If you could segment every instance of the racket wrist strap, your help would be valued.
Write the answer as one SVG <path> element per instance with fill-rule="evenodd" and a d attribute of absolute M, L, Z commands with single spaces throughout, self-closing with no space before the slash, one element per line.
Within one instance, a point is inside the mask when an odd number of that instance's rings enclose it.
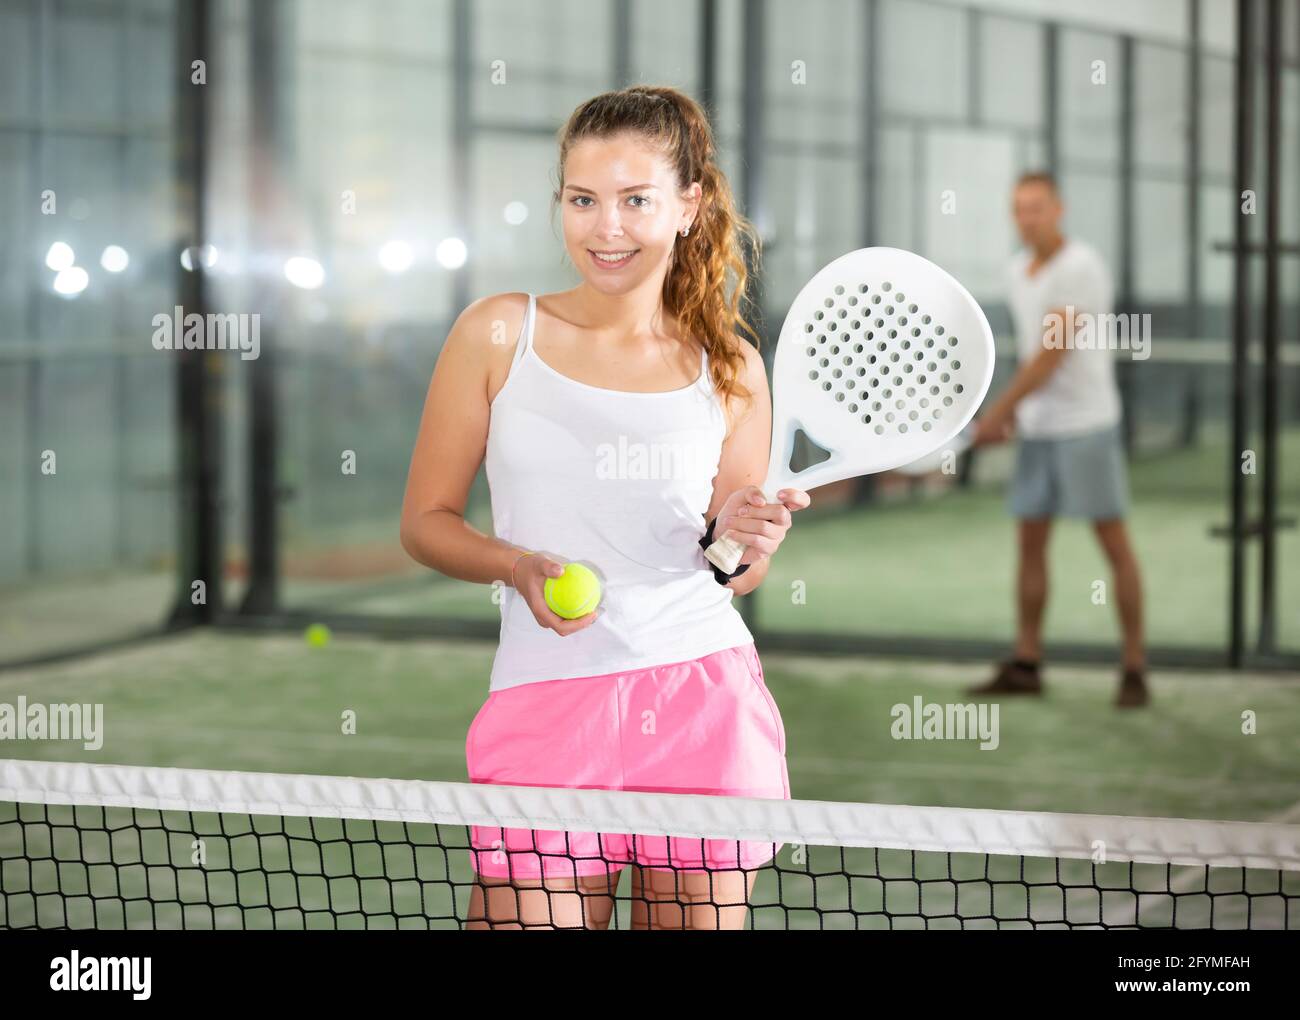
<path fill-rule="evenodd" d="M 706 562 L 711 569 L 718 584 L 725 585 L 732 579 L 742 574 L 748 570 L 751 564 L 740 565 L 736 570 L 728 574 L 724 572 L 706 558 Z M 714 518 L 708 525 L 705 533 L 699 542 L 702 549 L 706 550 L 715 542 L 714 534 L 717 518 Z"/>

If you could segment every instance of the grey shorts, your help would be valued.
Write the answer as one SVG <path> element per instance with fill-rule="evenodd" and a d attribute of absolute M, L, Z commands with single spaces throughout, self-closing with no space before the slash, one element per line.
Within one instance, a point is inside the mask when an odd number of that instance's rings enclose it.
<path fill-rule="evenodd" d="M 1125 457 L 1119 424 L 1081 435 L 1049 439 L 1023 439 L 1019 441 L 1009 500 L 1010 511 L 1014 517 L 1033 519 L 1061 516 L 1094 520 L 1108 520 L 1125 517 L 1129 505 Z"/>

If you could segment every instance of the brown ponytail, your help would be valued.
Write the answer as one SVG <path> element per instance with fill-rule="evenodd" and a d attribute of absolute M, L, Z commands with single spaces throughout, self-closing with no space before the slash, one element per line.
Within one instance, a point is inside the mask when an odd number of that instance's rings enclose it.
<path fill-rule="evenodd" d="M 745 362 L 738 329 L 750 334 L 757 348 L 760 339 L 741 311 L 748 275 L 742 245 L 747 239 L 756 265 L 760 254 L 760 240 L 752 224 L 737 212 L 730 184 L 717 163 L 711 126 L 699 105 L 685 94 L 671 87 L 634 86 L 596 96 L 579 106 L 559 133 L 559 186 L 553 200 L 558 205 L 564 188 L 564 165 L 571 146 L 586 138 L 606 138 L 625 133 L 641 135 L 661 149 L 676 173 L 679 190 L 698 180 L 702 194 L 697 217 L 687 238 L 678 235 L 663 290 L 664 308 L 675 318 L 684 335 L 697 338 L 707 350 L 714 389 L 728 402 L 734 397 L 748 399 L 753 393 L 738 380 Z M 728 290 L 728 273 L 734 278 L 734 286 Z"/>

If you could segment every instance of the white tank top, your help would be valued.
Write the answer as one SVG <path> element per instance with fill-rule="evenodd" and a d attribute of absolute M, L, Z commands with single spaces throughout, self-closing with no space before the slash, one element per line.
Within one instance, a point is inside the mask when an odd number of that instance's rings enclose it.
<path fill-rule="evenodd" d="M 494 691 L 532 682 L 630 671 L 690 660 L 754 640 L 732 602 L 734 592 L 716 582 L 700 546 L 727 427 L 723 409 L 709 378 L 707 352 L 701 351 L 700 377 L 684 389 L 638 394 L 592 386 L 564 376 L 544 362 L 532 348 L 537 298 L 532 294 L 507 380 L 492 401 L 485 459 L 495 536 L 521 547 L 547 553 L 561 562 L 580 561 L 602 578 L 602 615 L 588 628 L 564 638 L 538 624 L 524 599 L 512 588 L 505 589 L 499 642 L 489 686 Z"/>

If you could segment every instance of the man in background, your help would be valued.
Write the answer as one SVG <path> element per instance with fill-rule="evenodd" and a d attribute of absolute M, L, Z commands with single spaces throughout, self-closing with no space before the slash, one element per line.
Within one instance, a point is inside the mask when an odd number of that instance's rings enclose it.
<path fill-rule="evenodd" d="M 1104 262 L 1093 248 L 1061 233 L 1062 202 L 1054 179 L 1047 173 L 1028 173 L 1018 181 L 1013 194 L 1013 213 L 1024 247 L 1013 259 L 1008 270 L 1009 302 L 1017 339 L 1019 370 L 977 423 L 974 445 L 1002 442 L 1016 432 L 1018 447 L 1009 503 L 1018 524 L 1017 629 L 1014 657 L 1000 664 L 992 680 L 970 691 L 979 695 L 1041 694 L 1042 622 L 1048 595 L 1047 547 L 1054 519 L 1061 517 L 1089 520 L 1112 571 L 1109 598 L 1116 602 L 1123 641 L 1118 707 L 1147 705 L 1140 573 L 1125 527 L 1128 493 L 1120 424 L 1121 410 L 1107 330 L 1094 329 L 1092 343 L 1073 344 L 1086 316 L 1110 318 L 1113 288 Z M 1091 579 L 1072 578 L 1070 597 L 1082 612 L 1093 610 Z"/>

